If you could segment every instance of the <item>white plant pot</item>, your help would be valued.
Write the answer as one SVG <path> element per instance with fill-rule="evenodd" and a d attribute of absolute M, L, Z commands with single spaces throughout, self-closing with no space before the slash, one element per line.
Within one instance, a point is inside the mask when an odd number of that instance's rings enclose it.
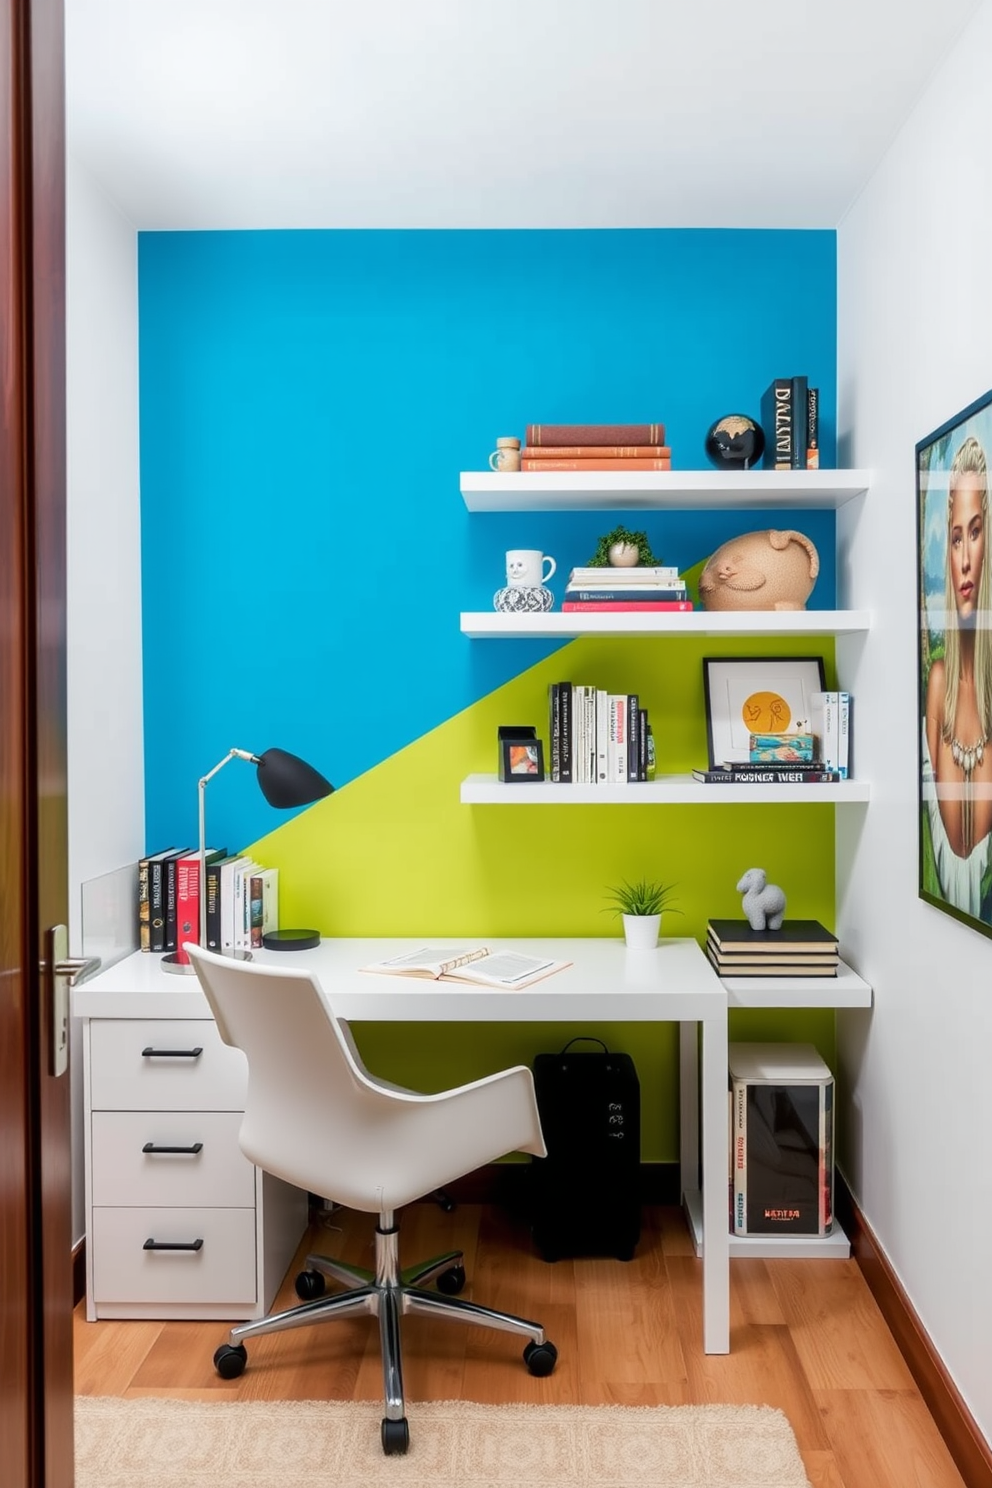
<path fill-rule="evenodd" d="M 641 916 L 622 914 L 625 942 L 628 947 L 638 949 L 649 949 L 657 946 L 660 931 L 661 913 L 651 915 Z"/>

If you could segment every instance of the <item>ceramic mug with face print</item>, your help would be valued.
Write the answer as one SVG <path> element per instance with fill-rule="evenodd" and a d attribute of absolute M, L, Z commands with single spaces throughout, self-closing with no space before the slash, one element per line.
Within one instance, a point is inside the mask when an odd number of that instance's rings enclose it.
<path fill-rule="evenodd" d="M 508 550 L 506 554 L 506 573 L 507 585 L 511 587 L 541 587 L 556 573 L 556 561 L 549 555 L 545 555 L 539 550 Z M 545 573 L 544 564 L 551 565 Z"/>

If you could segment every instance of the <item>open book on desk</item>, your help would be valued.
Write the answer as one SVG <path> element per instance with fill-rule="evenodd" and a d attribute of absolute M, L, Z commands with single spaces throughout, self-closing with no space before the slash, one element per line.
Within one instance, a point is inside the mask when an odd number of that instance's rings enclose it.
<path fill-rule="evenodd" d="M 364 971 L 470 983 L 491 987 L 513 989 L 527 986 L 569 966 L 570 962 L 529 955 L 510 950 L 492 951 L 485 947 L 459 948 L 425 946 L 363 967 Z"/>

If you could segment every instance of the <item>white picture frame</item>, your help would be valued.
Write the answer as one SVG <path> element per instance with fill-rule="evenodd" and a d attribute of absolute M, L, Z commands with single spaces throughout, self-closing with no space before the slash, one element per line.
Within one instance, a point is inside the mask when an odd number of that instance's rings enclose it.
<path fill-rule="evenodd" d="M 826 690 L 824 663 L 821 656 L 795 657 L 703 658 L 707 737 L 710 770 L 729 764 L 750 762 L 750 733 L 756 732 L 808 731 L 811 720 L 811 700 L 813 692 Z"/>

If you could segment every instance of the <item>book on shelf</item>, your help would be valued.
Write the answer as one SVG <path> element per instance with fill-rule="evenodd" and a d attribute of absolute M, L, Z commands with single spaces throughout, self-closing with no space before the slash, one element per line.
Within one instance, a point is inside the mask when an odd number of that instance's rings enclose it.
<path fill-rule="evenodd" d="M 547 473 L 564 471 L 580 473 L 615 471 L 671 471 L 671 457 L 645 459 L 641 458 L 626 458 L 540 459 L 521 456 L 521 470 L 525 472 Z"/>
<path fill-rule="evenodd" d="M 785 919 L 778 930 L 753 930 L 746 919 L 732 919 L 715 918 L 708 921 L 708 934 L 720 951 L 741 950 L 753 951 L 757 948 L 783 949 L 788 945 L 792 951 L 803 950 L 818 951 L 839 946 L 837 938 L 815 919 Z"/>
<path fill-rule="evenodd" d="M 737 1234 L 829 1235 L 833 1226 L 833 1074 L 812 1045 L 731 1042 L 729 1046 L 729 1087 L 731 1094 L 732 1231 Z"/>
<path fill-rule="evenodd" d="M 693 603 L 687 599 L 677 600 L 575 600 L 565 599 L 561 605 L 562 613 L 594 613 L 598 612 L 621 613 L 653 612 L 658 611 L 681 612 L 691 612 L 694 608 Z"/>
<path fill-rule="evenodd" d="M 791 470 L 794 442 L 794 419 L 792 378 L 775 378 L 768 386 L 761 398 L 760 421 L 765 438 L 764 465 L 766 469 Z"/>
<path fill-rule="evenodd" d="M 222 871 L 225 864 L 233 860 L 237 855 L 232 855 L 209 863 L 206 868 L 206 948 L 220 954 L 222 950 L 220 904 Z"/>
<path fill-rule="evenodd" d="M 163 945 L 153 946 L 153 920 L 157 919 L 161 939 L 164 945 L 164 915 L 162 883 L 162 865 L 168 857 L 181 851 L 173 847 L 154 854 L 144 856 L 138 860 L 138 915 L 139 949 L 143 952 L 149 952 L 154 949 L 162 949 Z"/>
<path fill-rule="evenodd" d="M 820 464 L 819 451 L 818 425 L 819 403 L 819 389 L 814 387 L 807 387 L 807 418 L 806 469 L 818 469 Z"/>
<path fill-rule="evenodd" d="M 825 769 L 821 764 L 813 768 L 803 768 L 799 766 L 776 766 L 735 764 L 728 767 L 719 767 L 715 769 L 693 769 L 692 776 L 695 781 L 708 784 L 806 784 L 813 785 L 839 782 L 843 777 L 838 770 Z"/>
<path fill-rule="evenodd" d="M 627 737 L 628 745 L 627 768 L 627 782 L 637 782 L 639 778 L 639 748 L 638 741 L 639 719 L 639 697 L 637 693 L 627 694 Z"/>
<path fill-rule="evenodd" d="M 235 875 L 248 866 L 252 866 L 252 859 L 247 855 L 241 854 L 231 856 L 225 859 L 220 866 L 220 950 L 222 954 L 232 955 L 235 950 L 236 907 Z"/>
<path fill-rule="evenodd" d="M 808 387 L 808 379 L 804 376 L 792 377 L 793 439 L 791 465 L 792 469 L 807 469 Z"/>
<path fill-rule="evenodd" d="M 657 584 L 673 587 L 682 583 L 677 566 L 662 565 L 621 567 L 609 565 L 597 566 L 578 566 L 571 569 L 569 576 L 569 586 L 588 588 L 603 587 L 611 588 L 629 585 L 640 587 Z"/>
<path fill-rule="evenodd" d="M 826 767 L 837 770 L 843 780 L 850 777 L 850 734 L 852 701 L 850 692 L 833 690 L 811 692 L 810 697 L 810 726 L 817 743 L 818 752 Z"/>
<path fill-rule="evenodd" d="M 602 424 L 526 424 L 525 446 L 650 445 L 665 445 L 665 425 L 661 423 L 606 423 Z"/>
<path fill-rule="evenodd" d="M 254 949 L 262 948 L 264 935 L 279 928 L 278 901 L 278 868 L 267 868 L 251 874 L 249 882 L 250 924 L 250 946 Z"/>
<path fill-rule="evenodd" d="M 177 930 L 177 879 L 178 865 L 181 858 L 195 851 L 192 847 L 186 847 L 171 854 L 163 860 L 163 870 L 164 932 L 161 949 L 166 952 L 173 953 L 178 949 Z"/>
<path fill-rule="evenodd" d="M 596 689 L 596 766 L 595 779 L 597 783 L 606 784 L 609 780 L 609 695 L 605 689 Z"/>
<path fill-rule="evenodd" d="M 608 782 L 625 784 L 628 779 L 628 712 L 626 695 L 612 695 L 608 696 Z"/>
<path fill-rule="evenodd" d="M 458 948 L 426 946 L 376 962 L 361 968 L 365 971 L 469 983 L 511 990 L 528 986 L 569 966 L 570 962 L 525 954 L 511 950 L 493 951 L 485 947 Z"/>
<path fill-rule="evenodd" d="M 540 460 L 563 459 L 648 459 L 671 458 L 671 447 L 663 444 L 603 445 L 591 445 L 533 446 L 524 446 L 521 451 L 521 457 Z"/>
<path fill-rule="evenodd" d="M 572 707 L 572 686 L 570 682 L 559 683 L 560 727 L 560 782 L 565 784 L 572 783 L 574 778 L 572 764 L 573 732 Z"/>
<path fill-rule="evenodd" d="M 836 977 L 838 973 L 838 963 L 819 962 L 814 960 L 789 962 L 771 959 L 764 961 L 747 962 L 743 960 L 732 964 L 725 959 L 717 956 L 709 944 L 705 947 L 707 956 L 720 978 L 755 978 L 759 979 L 821 977 Z"/>
<path fill-rule="evenodd" d="M 835 947 L 824 946 L 816 950 L 797 950 L 786 945 L 780 949 L 758 948 L 751 950 L 720 950 L 708 934 L 706 947 L 717 960 L 726 965 L 760 964 L 769 966 L 782 965 L 816 965 L 836 967 L 839 963 L 839 956 Z"/>
<path fill-rule="evenodd" d="M 639 586 L 635 584 L 590 586 L 569 583 L 564 593 L 564 600 L 570 603 L 579 602 L 618 602 L 631 603 L 639 601 L 652 602 L 677 601 L 687 599 L 687 589 L 685 584 L 662 584 Z"/>
<path fill-rule="evenodd" d="M 185 941 L 200 944 L 200 853 L 197 849 L 177 859 L 176 865 L 176 916 L 177 952 L 181 952 Z M 206 849 L 203 862 L 208 867 L 226 855 L 226 849 Z"/>

